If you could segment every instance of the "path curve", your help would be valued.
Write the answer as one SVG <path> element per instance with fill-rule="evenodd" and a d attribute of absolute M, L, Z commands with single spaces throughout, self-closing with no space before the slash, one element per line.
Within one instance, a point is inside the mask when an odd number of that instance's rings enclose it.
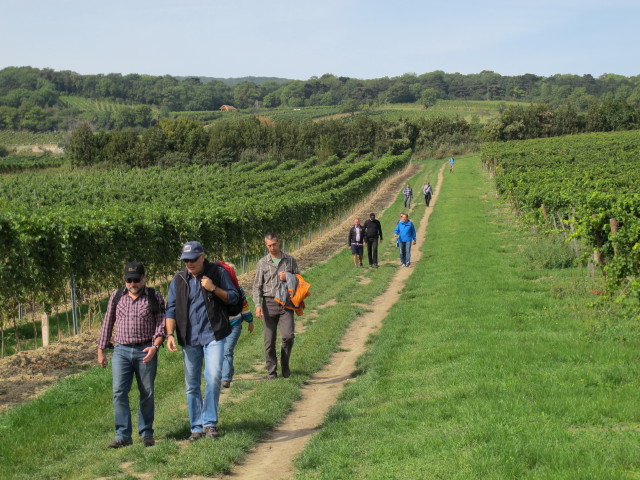
<path fill-rule="evenodd" d="M 221 479 L 232 479 L 255 480 L 259 479 L 280 480 L 291 478 L 294 474 L 293 460 L 304 448 L 311 437 L 320 427 L 326 414 L 344 388 L 354 370 L 357 359 L 364 353 L 367 339 L 379 330 L 391 307 L 399 301 L 401 292 L 408 278 L 413 273 L 413 268 L 398 268 L 387 290 L 373 302 L 371 311 L 357 318 L 346 332 L 336 352 L 332 356 L 330 362 L 320 371 L 311 376 L 308 384 L 301 389 L 301 399 L 295 403 L 291 411 L 279 426 L 270 432 L 265 439 L 259 442 L 227 475 L 215 477 Z M 412 261 L 418 262 L 422 255 L 421 249 L 425 239 L 426 228 L 433 208 L 436 204 L 443 181 L 446 164 L 443 164 L 438 173 L 438 180 L 430 207 L 426 208 L 417 233 L 417 246 L 412 254 Z"/>

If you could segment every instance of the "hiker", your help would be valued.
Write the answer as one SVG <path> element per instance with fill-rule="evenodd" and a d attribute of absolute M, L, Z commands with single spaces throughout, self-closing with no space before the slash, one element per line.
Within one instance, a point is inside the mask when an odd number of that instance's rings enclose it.
<path fill-rule="evenodd" d="M 413 196 L 413 191 L 409 184 L 408 182 L 403 190 L 404 200 L 404 207 L 408 209 L 410 209 L 411 205 L 411 201 Z"/>
<path fill-rule="evenodd" d="M 453 173 L 455 159 L 452 157 L 449 158 L 450 173 Z"/>
<path fill-rule="evenodd" d="M 225 342 L 231 331 L 228 315 L 228 305 L 237 303 L 240 295 L 227 272 L 220 264 L 207 261 L 203 247 L 198 241 L 189 241 L 183 247 L 180 259 L 185 262 L 185 268 L 176 273 L 169 286 L 166 314 L 167 347 L 170 352 L 177 352 L 175 334 L 181 347 L 182 345 L 187 401 L 191 433 L 188 440 L 192 442 L 203 438 L 215 438 L 219 436 L 218 427 L 218 407 L 220 394 Z M 201 392 L 201 375 L 204 362 L 205 391 L 203 396 Z"/>
<path fill-rule="evenodd" d="M 139 392 L 138 431 L 144 446 L 149 447 L 155 445 L 153 425 L 155 412 L 154 395 L 154 385 L 157 369 L 157 353 L 164 340 L 165 332 L 165 309 L 164 300 L 160 292 L 146 286 L 145 268 L 140 262 L 130 262 L 125 266 L 124 275 L 125 288 L 115 290 L 110 297 L 98 340 L 97 362 L 104 369 L 109 364 L 104 350 L 111 347 L 111 337 L 115 327 L 112 361 L 112 380 L 115 434 L 115 438 L 107 447 L 112 448 L 121 448 L 132 444 L 132 426 L 129 399 L 129 392 L 135 375 Z"/>
<path fill-rule="evenodd" d="M 429 207 L 432 196 L 432 188 L 429 182 L 427 182 L 427 184 L 423 186 L 423 193 L 427 207 Z"/>
<path fill-rule="evenodd" d="M 410 256 L 411 244 L 416 245 L 416 232 L 413 223 L 409 221 L 408 214 L 404 213 L 400 214 L 400 219 L 394 231 L 394 235 L 397 239 L 400 255 L 401 267 L 409 267 L 410 263 Z"/>
<path fill-rule="evenodd" d="M 272 380 L 277 378 L 276 336 L 278 324 L 280 328 L 280 334 L 282 339 L 281 352 L 281 370 L 283 378 L 288 378 L 290 374 L 290 358 L 295 336 L 294 331 L 294 319 L 293 312 L 275 301 L 280 284 L 287 281 L 286 273 L 299 274 L 298 264 L 294 258 L 280 250 L 280 241 L 277 235 L 273 233 L 266 233 L 265 238 L 265 244 L 268 254 L 258 261 L 257 268 L 252 291 L 257 317 L 263 319 L 264 325 L 264 353 L 268 379 Z"/>
<path fill-rule="evenodd" d="M 350 228 L 348 239 L 348 246 L 351 250 L 353 257 L 354 267 L 362 267 L 364 238 L 364 228 L 360 224 L 359 218 L 355 218 L 353 227 Z"/>
<path fill-rule="evenodd" d="M 365 240 L 367 245 L 367 249 L 369 266 L 378 267 L 378 238 L 381 242 L 383 239 L 381 223 L 376 218 L 375 213 L 371 213 L 368 220 L 365 221 L 364 226 Z"/>
<path fill-rule="evenodd" d="M 231 333 L 225 340 L 224 355 L 222 373 L 222 380 L 221 384 L 223 388 L 230 388 L 234 373 L 234 350 L 242 331 L 243 322 L 248 322 L 248 333 L 252 333 L 254 329 L 253 316 L 246 299 L 244 300 L 241 313 L 230 318 Z M 233 264 L 226 264 L 231 268 L 235 276 L 235 270 Z M 232 281 L 237 288 L 243 288 L 237 285 L 232 275 Z"/>

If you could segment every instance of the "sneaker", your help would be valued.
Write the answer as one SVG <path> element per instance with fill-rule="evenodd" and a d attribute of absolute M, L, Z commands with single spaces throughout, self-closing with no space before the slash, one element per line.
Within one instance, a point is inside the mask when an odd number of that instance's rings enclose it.
<path fill-rule="evenodd" d="M 273 380 L 277 379 L 277 373 L 273 373 L 275 374 L 269 374 L 267 378 L 269 380 Z"/>
<path fill-rule="evenodd" d="M 194 442 L 204 437 L 205 434 L 202 432 L 192 432 L 187 441 Z"/>
<path fill-rule="evenodd" d="M 230 388 L 231 382 L 227 380 L 223 380 L 221 384 L 223 388 Z"/>
<path fill-rule="evenodd" d="M 108 445 L 108 448 L 114 448 L 114 449 L 132 445 L 132 439 L 116 438 Z"/>
<path fill-rule="evenodd" d="M 218 438 L 219 434 L 218 430 L 216 426 L 208 426 L 204 427 L 204 435 L 208 438 Z"/>
<path fill-rule="evenodd" d="M 150 447 L 155 445 L 155 441 L 153 437 L 154 436 L 143 436 L 142 438 L 142 442 L 145 447 Z"/>

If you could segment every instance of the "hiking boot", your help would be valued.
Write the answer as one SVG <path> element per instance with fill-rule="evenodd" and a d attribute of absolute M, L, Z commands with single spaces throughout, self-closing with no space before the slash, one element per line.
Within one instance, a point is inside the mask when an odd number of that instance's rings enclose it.
<path fill-rule="evenodd" d="M 205 434 L 202 432 L 192 432 L 187 441 L 194 442 L 204 437 Z"/>
<path fill-rule="evenodd" d="M 218 430 L 216 426 L 207 426 L 205 427 L 204 428 L 204 433 L 207 439 L 208 438 L 218 438 L 219 434 Z"/>
<path fill-rule="evenodd" d="M 273 380 L 277 379 L 277 373 L 273 373 L 275 374 L 269 374 L 267 378 L 269 380 Z"/>
<path fill-rule="evenodd" d="M 225 388 L 230 388 L 231 384 L 232 383 L 228 380 L 223 380 L 221 384 L 222 387 Z"/>
<path fill-rule="evenodd" d="M 289 378 L 291 373 L 288 365 L 282 365 L 282 377 L 285 378 Z"/>
<path fill-rule="evenodd" d="M 132 445 L 132 439 L 116 438 L 108 445 L 108 448 L 119 448 L 127 446 Z"/>
<path fill-rule="evenodd" d="M 155 441 L 153 437 L 154 436 L 143 436 L 142 438 L 142 442 L 145 447 L 150 447 L 155 445 Z"/>

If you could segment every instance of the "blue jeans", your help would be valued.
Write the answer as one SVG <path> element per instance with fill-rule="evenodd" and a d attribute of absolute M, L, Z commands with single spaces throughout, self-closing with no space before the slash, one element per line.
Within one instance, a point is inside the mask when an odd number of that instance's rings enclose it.
<path fill-rule="evenodd" d="M 141 361 L 147 355 L 142 350 L 148 346 L 152 346 L 151 342 L 141 346 L 127 346 L 116 343 L 112 359 L 112 377 L 113 399 L 116 438 L 131 439 L 132 433 L 131 415 L 128 395 L 135 375 L 140 395 L 140 400 L 138 414 L 138 429 L 140 436 L 153 436 L 154 406 L 154 385 L 157 369 L 157 356 L 147 363 Z"/>
<path fill-rule="evenodd" d="M 226 338 L 218 341 L 214 340 L 206 346 L 192 346 L 184 345 L 183 354 L 187 402 L 189 413 L 191 432 L 203 432 L 204 427 L 217 425 L 218 420 L 217 416 L 221 385 L 221 378 L 224 349 Z M 201 391 L 201 378 L 203 362 L 204 360 L 205 393 L 203 398 Z"/>
<path fill-rule="evenodd" d="M 234 350 L 242 331 L 243 322 L 241 321 L 232 326 L 232 331 L 225 339 L 224 355 L 222 371 L 222 381 L 231 381 L 234 374 Z"/>
<path fill-rule="evenodd" d="M 404 242 L 400 241 L 399 243 L 400 259 L 402 264 L 407 265 L 410 263 L 410 259 L 411 241 L 407 242 Z"/>

